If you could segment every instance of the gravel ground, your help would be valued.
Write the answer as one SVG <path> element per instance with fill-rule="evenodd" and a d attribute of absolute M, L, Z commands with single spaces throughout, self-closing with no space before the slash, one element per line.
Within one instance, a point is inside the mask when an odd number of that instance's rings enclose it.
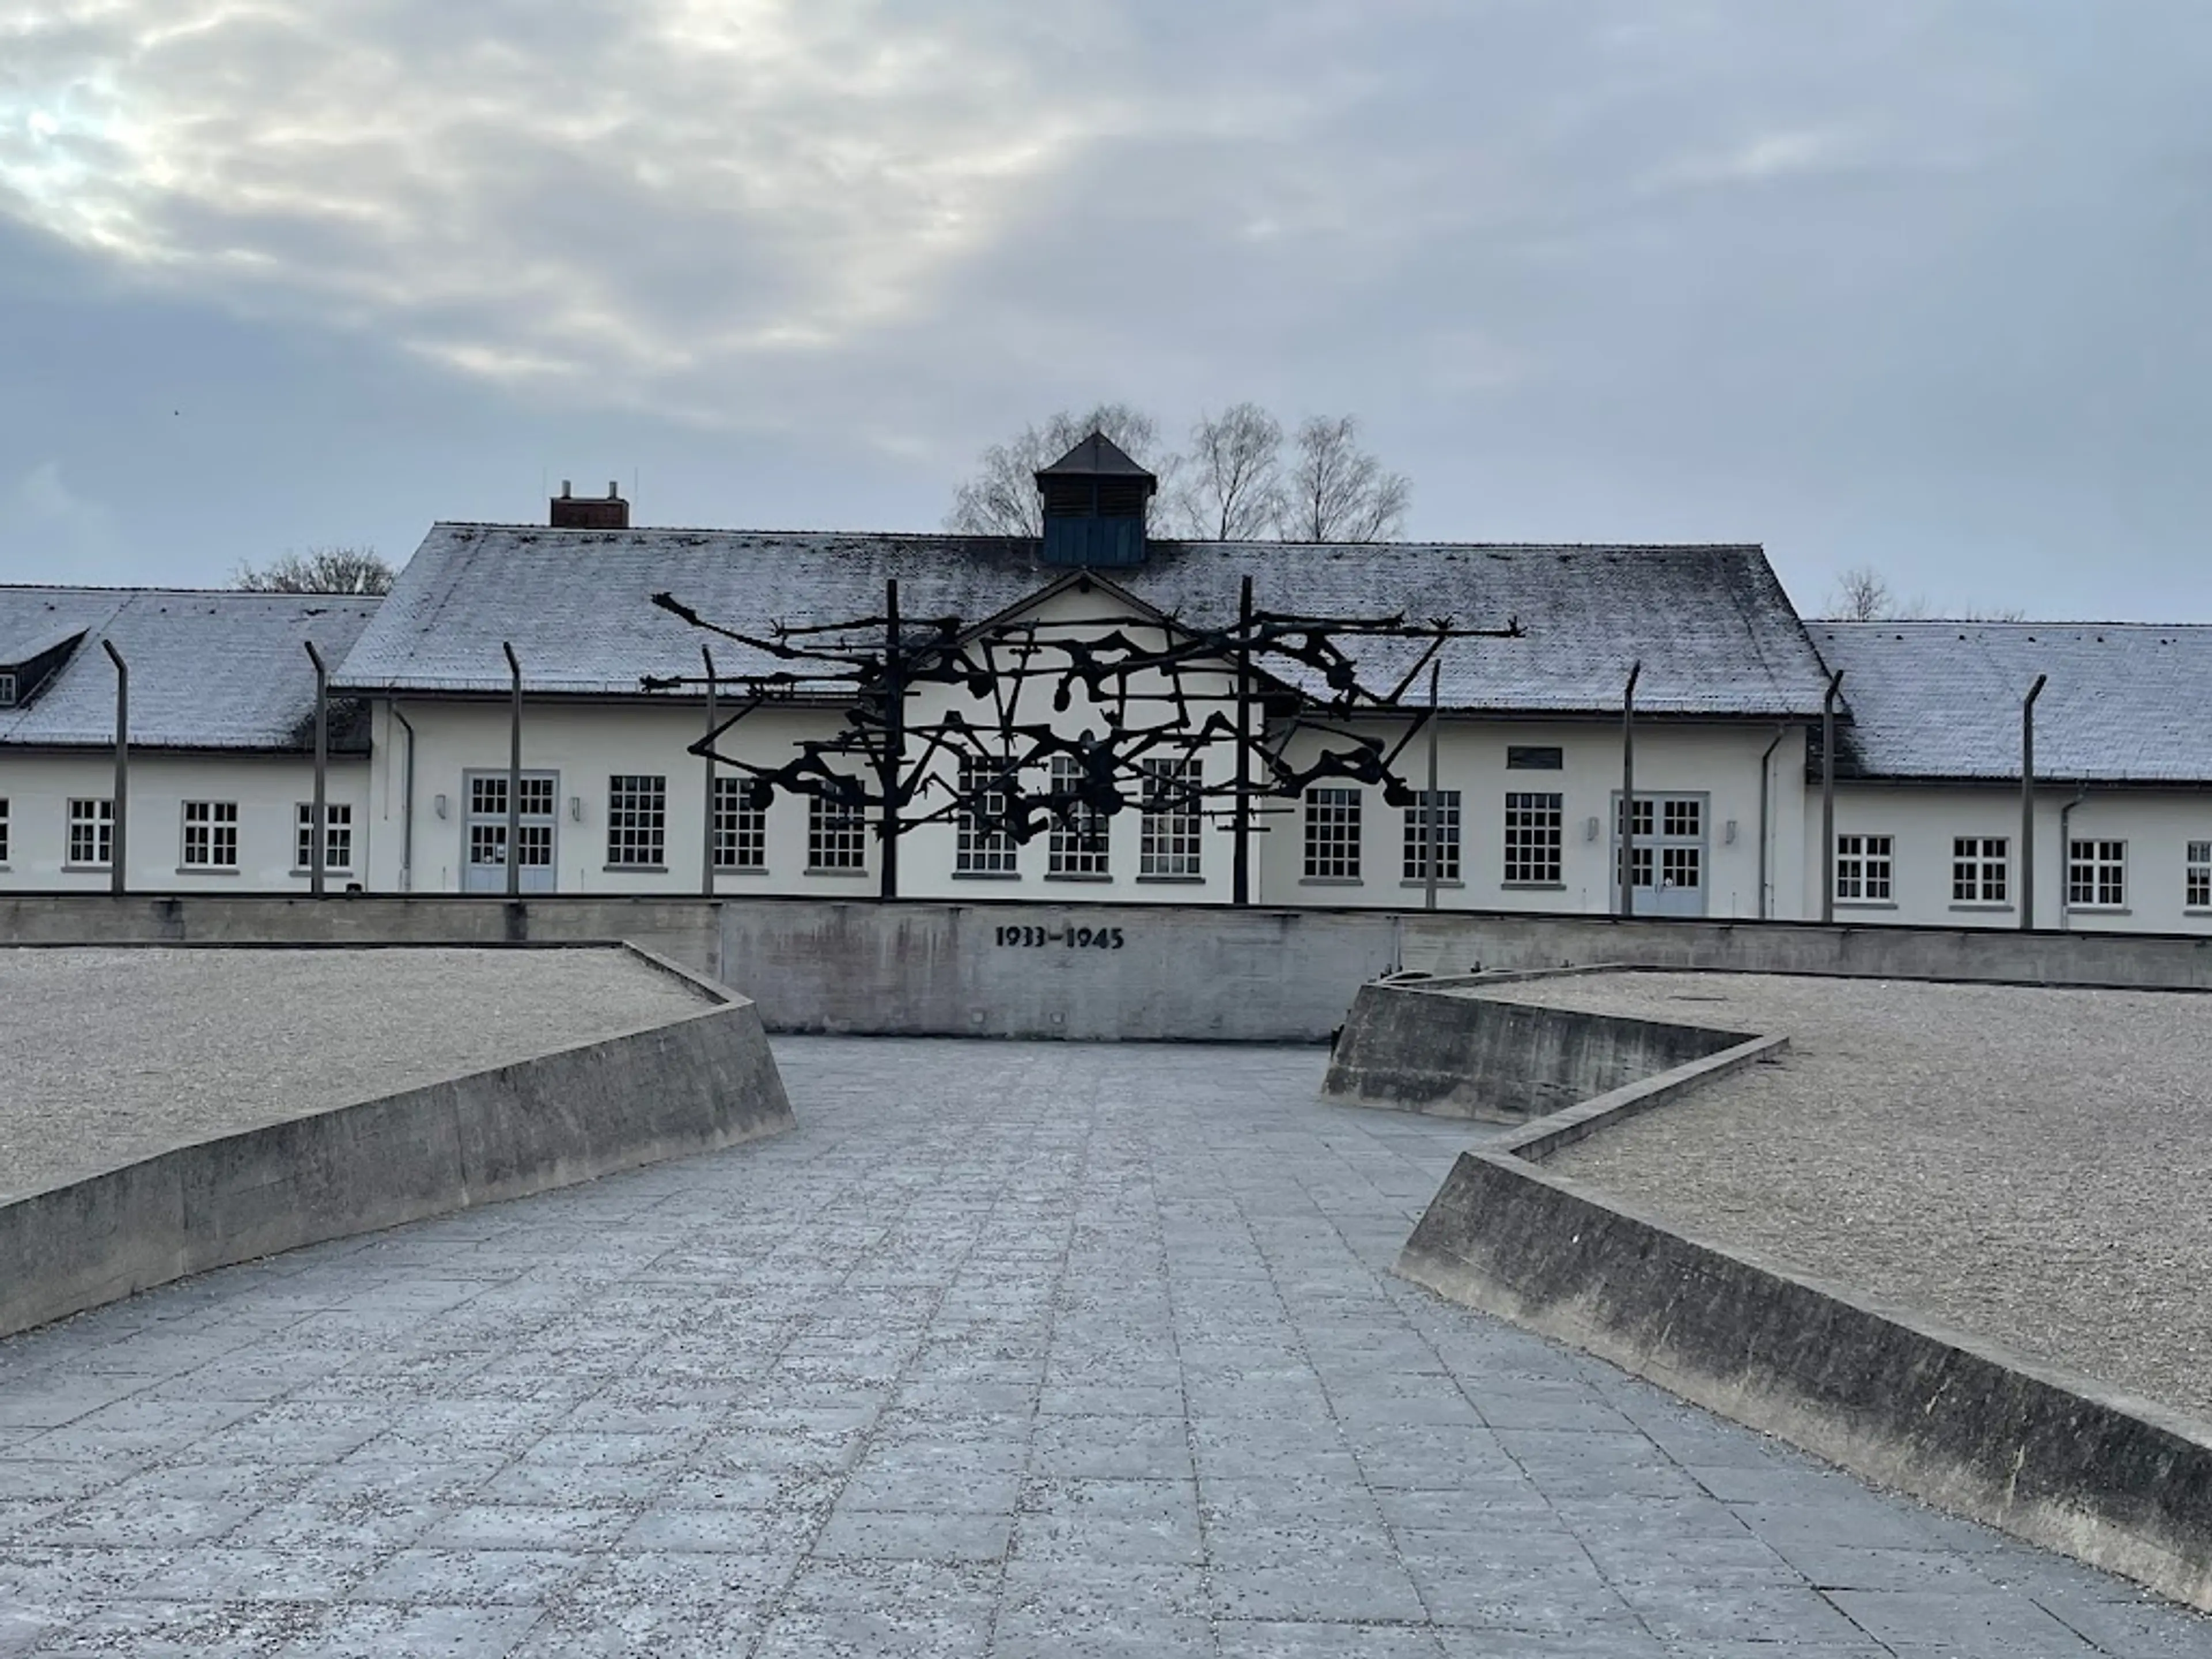
<path fill-rule="evenodd" d="M 616 950 L 0 950 L 0 1202 L 183 1146 L 607 1036 L 698 1010 L 703 997 L 676 979 Z"/>
<path fill-rule="evenodd" d="M 1561 1152 L 1550 1166 L 1719 1240 L 1759 1249 L 1814 1273 L 2212 1422 L 2212 1231 L 2203 1224 L 2212 1186 L 2212 997 L 1759 976 L 1627 973 L 1533 983 L 1500 994 L 1515 1000 L 1790 1036 L 1788 1056 Z"/>

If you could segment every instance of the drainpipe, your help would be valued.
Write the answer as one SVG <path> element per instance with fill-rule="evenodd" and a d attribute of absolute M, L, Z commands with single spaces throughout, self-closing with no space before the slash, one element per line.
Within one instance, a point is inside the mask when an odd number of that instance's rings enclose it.
<path fill-rule="evenodd" d="M 119 897 L 127 891 L 127 823 L 129 747 L 128 732 L 129 672 L 126 662 L 111 640 L 102 639 L 103 648 L 115 667 L 117 677 L 115 732 L 115 776 L 112 811 L 111 864 L 111 892 Z"/>
<path fill-rule="evenodd" d="M 2022 703 L 2021 775 L 2021 896 L 2020 926 L 2021 931 L 2032 931 L 2033 925 L 2035 872 L 2034 842 L 2034 710 L 2037 701 L 2045 688 L 2048 675 L 2039 673 Z M 2065 852 L 2062 846 L 2062 884 Z"/>
<path fill-rule="evenodd" d="M 1617 913 L 1625 920 L 1633 916 L 1634 696 L 1642 667 L 1639 659 L 1632 663 L 1624 691 L 1623 718 L 1622 802 L 1620 823 L 1619 902 Z"/>
<path fill-rule="evenodd" d="M 2059 816 L 2060 880 L 2059 884 L 2059 927 L 2063 931 L 2070 928 L 2070 881 L 2068 878 L 2070 856 L 2069 823 L 2073 811 L 2085 801 L 2089 792 L 2085 783 L 2080 787 L 2074 799 L 2062 806 Z"/>
<path fill-rule="evenodd" d="M 328 741 L 328 672 L 326 665 L 313 641 L 304 642 L 316 675 L 314 771 L 311 811 L 311 839 L 309 868 L 312 896 L 320 899 L 326 891 L 326 840 Z"/>
<path fill-rule="evenodd" d="M 702 896 L 711 901 L 715 896 L 715 805 L 716 763 L 710 751 L 704 761 L 705 785 L 704 841 L 702 853 Z M 706 677 L 706 726 L 710 749 L 719 717 L 715 666 L 710 647 L 701 647 Z"/>
<path fill-rule="evenodd" d="M 502 649 L 510 669 L 512 687 L 510 762 L 507 785 L 507 818 L 505 857 L 507 896 L 511 898 L 520 897 L 520 786 L 521 772 L 523 678 L 521 669 L 510 641 L 502 643 Z"/>
<path fill-rule="evenodd" d="M 1762 921 L 1770 919 L 1769 885 L 1770 872 L 1769 861 L 1771 757 L 1790 728 L 1786 725 L 1778 726 L 1777 732 L 1762 755 L 1760 763 L 1759 801 L 1759 854 L 1758 917 Z"/>
<path fill-rule="evenodd" d="M 1822 825 L 1823 839 L 1821 920 L 1824 924 L 1832 924 L 1834 916 L 1835 866 L 1834 796 L 1836 744 L 1835 712 L 1844 671 L 1838 670 L 1832 675 L 1824 698 L 1822 720 L 1823 743 L 1823 780 Z"/>
<path fill-rule="evenodd" d="M 411 891 L 411 880 L 416 737 L 414 730 L 396 702 L 388 704 L 392 716 L 407 733 L 407 745 L 403 779 L 403 850 L 400 885 L 402 893 Z"/>

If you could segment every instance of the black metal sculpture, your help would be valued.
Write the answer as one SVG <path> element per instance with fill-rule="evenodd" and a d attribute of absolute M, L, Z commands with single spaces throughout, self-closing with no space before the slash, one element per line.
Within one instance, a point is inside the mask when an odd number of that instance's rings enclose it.
<path fill-rule="evenodd" d="M 975 625 L 957 617 L 903 617 L 893 580 L 880 616 L 749 634 L 712 622 L 668 592 L 653 596 L 659 609 L 782 665 L 773 670 L 719 674 L 708 646 L 702 676 L 644 677 L 646 690 L 707 690 L 709 728 L 690 752 L 750 780 L 745 804 L 763 808 L 780 789 L 872 818 L 882 849 L 881 894 L 897 896 L 899 838 L 920 826 L 954 821 L 977 836 L 1022 844 L 1048 830 L 1102 834 L 1104 821 L 1130 808 L 1228 822 L 1233 830 L 1233 902 L 1249 902 L 1249 842 L 1255 815 L 1328 781 L 1381 786 L 1391 805 L 1414 805 L 1420 797 L 1395 769 L 1400 757 L 1436 712 L 1403 699 L 1449 639 L 1520 637 L 1517 620 L 1493 629 L 1458 628 L 1449 618 L 1331 617 L 1255 610 L 1248 575 L 1234 623 L 1212 626 L 1169 616 L 1133 614 L 1065 623 L 1023 617 Z M 830 738 L 798 741 L 793 758 L 775 765 L 723 752 L 722 739 L 760 708 L 818 699 L 847 701 L 844 725 Z M 1389 691 L 1368 690 L 1343 642 L 1361 638 L 1413 641 L 1423 648 Z M 908 698 L 928 685 L 961 690 L 991 710 L 990 722 L 971 721 L 957 708 L 927 724 L 908 721 Z M 1022 713 L 1030 687 L 1047 689 L 1054 712 L 1066 714 L 1079 686 L 1104 727 L 1071 733 Z M 1345 721 L 1377 711 L 1413 715 L 1395 743 L 1346 728 Z M 1221 744 L 1233 745 L 1234 780 L 1208 782 L 1195 762 Z M 1320 733 L 1322 748 L 1303 766 L 1285 758 L 1300 732 Z M 720 698 L 735 690 L 736 711 L 720 714 Z"/>

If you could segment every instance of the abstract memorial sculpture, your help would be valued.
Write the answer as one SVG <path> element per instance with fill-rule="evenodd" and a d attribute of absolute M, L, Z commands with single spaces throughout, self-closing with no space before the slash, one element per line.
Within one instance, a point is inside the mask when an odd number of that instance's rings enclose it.
<path fill-rule="evenodd" d="M 1425 705 L 1405 697 L 1452 639 L 1520 637 L 1517 619 L 1490 629 L 1459 627 L 1448 618 L 1322 617 L 1256 610 L 1246 576 L 1234 621 L 1212 625 L 1130 605 L 1127 614 L 1060 622 L 1036 616 L 988 620 L 902 615 L 896 580 L 888 581 L 881 615 L 747 633 L 714 623 L 669 592 L 653 596 L 657 607 L 744 650 L 747 668 L 718 672 L 712 645 L 703 647 L 701 676 L 642 676 L 645 690 L 706 690 L 709 727 L 689 751 L 748 781 L 746 805 L 764 807 L 778 791 L 810 797 L 871 820 L 881 848 L 881 895 L 897 897 L 899 838 L 922 825 L 950 823 L 1019 845 L 1049 830 L 1103 832 L 1103 821 L 1130 809 L 1187 814 L 1229 827 L 1234 837 L 1234 902 L 1250 902 L 1249 842 L 1256 816 L 1330 781 L 1381 787 L 1391 805 L 1412 807 L 1422 798 L 1397 769 L 1408 744 L 1436 719 L 1435 675 Z M 843 723 L 829 737 L 796 740 L 791 758 L 774 763 L 725 749 L 729 735 L 763 707 L 842 706 Z M 1361 641 L 1383 645 L 1364 664 L 1350 648 Z M 1352 729 L 1360 720 L 1394 727 L 1389 736 Z M 1387 687 L 1362 679 L 1382 664 L 1390 671 Z M 1203 763 L 1225 749 L 1234 766 Z"/>

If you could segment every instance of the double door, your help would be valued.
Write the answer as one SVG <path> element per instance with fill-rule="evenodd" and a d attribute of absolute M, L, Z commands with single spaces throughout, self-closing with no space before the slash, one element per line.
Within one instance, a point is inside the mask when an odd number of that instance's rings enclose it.
<path fill-rule="evenodd" d="M 1703 916 L 1707 913 L 1708 796 L 1702 794 L 1638 794 L 1634 802 L 1632 872 L 1632 904 L 1634 914 L 1665 916 Z M 1620 842 L 1616 831 L 1610 869 L 1619 872 Z M 1613 797 L 1615 822 L 1618 825 L 1620 795 Z"/>
<path fill-rule="evenodd" d="M 466 806 L 463 831 L 465 840 L 464 890 L 473 894 L 507 892 L 509 824 L 507 772 L 470 772 L 464 777 Z M 555 891 L 558 789 L 558 773 L 526 771 L 520 774 L 516 854 L 520 891 L 527 895 Z"/>

